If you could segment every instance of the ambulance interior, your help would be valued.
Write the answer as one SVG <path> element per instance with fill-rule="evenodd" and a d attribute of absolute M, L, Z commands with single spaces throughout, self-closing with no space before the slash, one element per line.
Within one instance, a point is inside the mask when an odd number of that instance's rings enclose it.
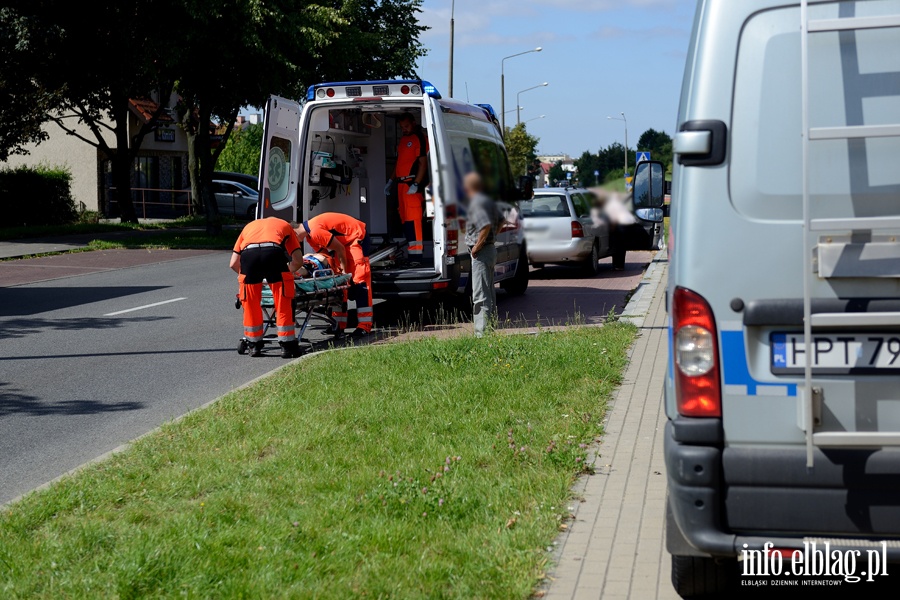
<path fill-rule="evenodd" d="M 402 134 L 397 118 L 404 113 L 411 113 L 418 124 L 422 124 L 421 104 L 398 107 L 322 107 L 313 109 L 310 116 L 304 168 L 306 185 L 301 186 L 301 206 L 306 207 L 306 219 L 324 212 L 337 212 L 347 214 L 365 222 L 371 242 L 370 257 L 373 271 L 406 271 L 413 276 L 413 271 L 433 273 L 435 269 L 433 236 L 434 220 L 429 187 L 424 190 L 427 217 L 423 216 L 422 226 L 424 249 L 421 265 L 409 265 L 406 240 L 400 219 L 395 185 L 391 197 L 386 197 L 384 189 L 387 181 L 393 173 L 397 158 L 397 145 Z"/>

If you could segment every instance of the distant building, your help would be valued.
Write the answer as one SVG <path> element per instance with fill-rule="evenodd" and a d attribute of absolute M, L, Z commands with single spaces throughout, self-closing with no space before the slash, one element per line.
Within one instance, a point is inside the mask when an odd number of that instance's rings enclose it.
<path fill-rule="evenodd" d="M 134 161 L 132 177 L 133 197 L 138 217 L 184 215 L 189 194 L 183 191 L 190 187 L 187 164 L 187 140 L 183 131 L 175 122 L 170 112 L 177 99 L 173 94 L 167 101 L 168 108 L 161 113 L 156 129 L 143 138 L 139 152 Z M 64 131 L 54 123 L 50 122 L 44 126 L 50 137 L 40 144 L 27 146 L 29 154 L 11 156 L 7 162 L 0 165 L 12 167 L 43 164 L 68 167 L 72 175 L 72 194 L 75 201 L 85 209 L 98 211 L 107 216 L 119 216 L 113 198 L 111 161 L 93 146 Z M 135 136 L 142 126 L 150 121 L 159 106 L 157 96 L 149 99 L 129 99 L 129 138 Z M 96 139 L 89 127 L 73 118 L 67 121 L 67 126 L 86 139 Z M 113 148 L 115 141 L 112 131 L 103 130 L 103 140 Z"/>
<path fill-rule="evenodd" d="M 539 160 L 543 163 L 548 163 L 552 165 L 556 164 L 558 162 L 569 163 L 573 162 L 573 158 L 566 154 L 559 154 L 555 155 L 541 155 L 537 156 L 538 160 Z"/>

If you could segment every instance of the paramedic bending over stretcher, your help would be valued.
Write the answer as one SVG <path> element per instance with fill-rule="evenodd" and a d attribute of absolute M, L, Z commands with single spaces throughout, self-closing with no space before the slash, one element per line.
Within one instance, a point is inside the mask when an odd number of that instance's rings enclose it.
<path fill-rule="evenodd" d="M 398 119 L 402 134 L 397 150 L 397 161 L 393 177 L 388 180 L 385 190 L 386 196 L 390 196 L 391 186 L 396 182 L 399 205 L 399 212 L 408 244 L 409 259 L 411 263 L 421 263 L 423 252 L 423 235 L 422 226 L 424 202 L 423 188 L 427 182 L 428 165 L 427 156 L 429 149 L 428 141 L 424 131 L 416 122 L 412 114 L 404 113 Z"/>
<path fill-rule="evenodd" d="M 271 289 L 275 308 L 278 340 L 282 350 L 281 358 L 292 358 L 301 355 L 299 343 L 296 338 L 294 315 L 292 305 L 295 290 L 292 272 L 301 268 L 303 258 L 300 243 L 289 222 L 273 217 L 252 221 L 244 227 L 234 247 L 229 267 L 238 273 L 239 295 L 243 310 L 244 332 L 246 340 L 250 343 L 250 356 L 260 356 L 264 343 L 263 338 L 264 328 L 261 304 L 262 296 L 262 283 L 264 278 Z"/>
<path fill-rule="evenodd" d="M 368 257 L 368 240 L 365 223 L 347 215 L 339 213 L 327 212 L 318 215 L 299 225 L 296 230 L 298 236 L 301 241 L 305 239 L 316 253 L 323 253 L 333 257 L 332 263 L 338 262 L 344 273 L 351 275 L 353 284 L 349 292 L 345 297 L 342 309 L 333 313 L 338 328 L 333 333 L 341 334 L 347 328 L 347 300 L 352 299 L 356 302 L 358 327 L 353 333 L 353 337 L 361 337 L 370 333 L 373 326 L 373 311 L 371 273 Z"/>

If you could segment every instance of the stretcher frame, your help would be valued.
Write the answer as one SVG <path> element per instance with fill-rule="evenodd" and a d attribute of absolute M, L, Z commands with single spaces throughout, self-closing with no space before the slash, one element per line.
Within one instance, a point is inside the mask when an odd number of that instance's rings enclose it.
<path fill-rule="evenodd" d="M 297 341 L 308 345 L 303 354 L 313 349 L 313 343 L 303 338 L 313 314 L 318 311 L 333 329 L 337 329 L 337 322 L 331 317 L 329 309 L 344 306 L 345 294 L 351 287 L 351 276 L 343 274 L 335 275 L 331 269 L 315 271 L 310 278 L 295 278 L 295 295 L 292 302 Z M 264 290 L 261 305 L 263 313 L 263 344 L 277 343 L 278 339 L 277 334 L 269 334 L 269 330 L 276 327 L 276 314 L 270 288 L 264 283 Z M 238 354 L 246 354 L 252 343 L 246 337 L 242 337 L 238 346 Z M 235 307 L 241 309 L 239 295 Z M 269 290 L 269 298 L 265 297 L 265 290 Z"/>

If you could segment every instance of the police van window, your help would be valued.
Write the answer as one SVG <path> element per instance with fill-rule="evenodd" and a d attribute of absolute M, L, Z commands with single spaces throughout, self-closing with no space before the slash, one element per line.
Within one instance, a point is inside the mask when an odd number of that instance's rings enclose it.
<path fill-rule="evenodd" d="M 272 137 L 268 151 L 267 174 L 267 181 L 270 192 L 270 202 L 274 204 L 282 201 L 287 198 L 289 191 L 290 172 L 291 142 L 283 138 Z"/>
<path fill-rule="evenodd" d="M 738 47 L 730 135 L 730 194 L 735 209 L 751 218 L 791 220 L 801 219 L 802 167 L 801 131 L 802 123 L 800 39 L 798 7 L 761 11 L 750 18 L 743 28 Z M 809 126 L 829 127 L 900 124 L 900 53 L 886 50 L 896 47 L 896 29 L 877 29 L 843 33 L 811 33 L 809 39 Z M 810 189 L 814 218 L 897 214 L 896 197 L 900 190 L 900 171 L 896 167 L 896 158 L 900 153 L 900 138 L 810 141 Z M 828 4 L 810 5 L 809 19 L 881 16 L 900 12 L 900 1 Z"/>

